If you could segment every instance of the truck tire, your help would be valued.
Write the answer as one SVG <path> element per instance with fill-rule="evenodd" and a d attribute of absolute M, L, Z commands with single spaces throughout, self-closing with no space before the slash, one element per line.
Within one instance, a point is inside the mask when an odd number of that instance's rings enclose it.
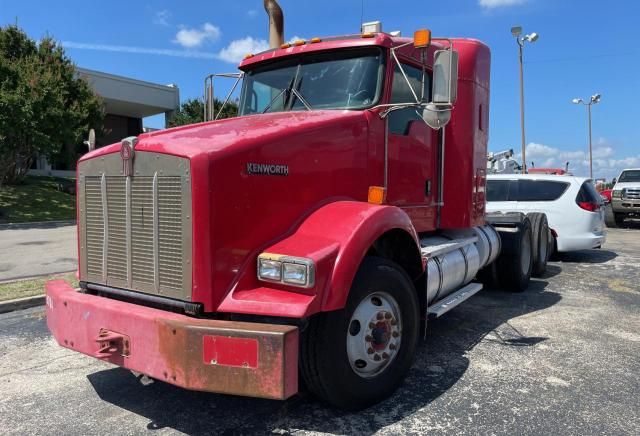
<path fill-rule="evenodd" d="M 546 272 L 547 262 L 550 254 L 549 251 L 549 230 L 547 218 L 544 213 L 529 213 L 527 216 L 531 222 L 532 242 L 532 255 L 533 259 L 532 274 L 535 277 L 541 277 Z"/>
<path fill-rule="evenodd" d="M 512 292 L 523 292 L 528 286 L 531 275 L 533 263 L 533 250 L 531 224 L 527 217 L 521 222 L 516 225 L 517 231 L 499 231 L 502 241 L 502 251 L 497 261 L 497 268 L 500 278 L 501 287 Z"/>
<path fill-rule="evenodd" d="M 353 282 L 346 305 L 343 309 L 319 314 L 312 318 L 301 338 L 300 359 L 301 374 L 309 390 L 333 406 L 348 410 L 359 410 L 379 402 L 393 393 L 401 384 L 412 364 L 418 340 L 420 320 L 418 299 L 413 283 L 401 267 L 386 258 L 366 257 L 359 269 Z"/>
<path fill-rule="evenodd" d="M 605 206 L 605 223 L 608 228 L 617 228 L 617 221 L 616 223 L 614 212 L 613 212 L 611 204 Z"/>

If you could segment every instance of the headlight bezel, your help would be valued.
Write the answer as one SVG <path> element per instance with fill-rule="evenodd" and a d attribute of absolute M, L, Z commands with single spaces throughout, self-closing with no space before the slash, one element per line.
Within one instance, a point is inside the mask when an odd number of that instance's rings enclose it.
<path fill-rule="evenodd" d="M 612 198 L 622 198 L 624 189 L 620 189 L 618 190 L 612 190 Z"/>
<path fill-rule="evenodd" d="M 285 285 L 309 289 L 315 286 L 315 264 L 313 260 L 307 258 L 269 253 L 261 253 L 257 259 L 257 276 L 258 280 L 273 283 L 279 283 Z M 261 266 L 263 262 L 272 264 L 279 264 L 280 268 L 280 274 L 278 279 L 271 277 L 263 276 Z M 304 281 L 285 277 L 285 270 L 286 266 L 297 268 L 304 268 Z"/>

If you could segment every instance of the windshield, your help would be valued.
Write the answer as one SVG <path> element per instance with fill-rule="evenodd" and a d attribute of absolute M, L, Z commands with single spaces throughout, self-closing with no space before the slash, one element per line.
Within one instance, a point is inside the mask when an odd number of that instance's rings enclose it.
<path fill-rule="evenodd" d="M 618 182 L 640 182 L 640 170 L 631 170 L 629 171 L 623 171 L 620 176 L 618 180 Z"/>
<path fill-rule="evenodd" d="M 379 99 L 384 68 L 382 50 L 377 49 L 335 52 L 320 54 L 311 54 L 282 61 L 249 71 L 245 74 L 240 103 L 240 115 L 293 110 L 334 109 L 362 109 L 373 106 Z"/>

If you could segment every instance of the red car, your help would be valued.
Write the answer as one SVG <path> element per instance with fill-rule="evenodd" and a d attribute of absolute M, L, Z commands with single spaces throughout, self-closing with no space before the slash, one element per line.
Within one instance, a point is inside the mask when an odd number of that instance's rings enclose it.
<path fill-rule="evenodd" d="M 612 189 L 605 189 L 607 190 L 603 190 L 599 193 L 603 200 L 605 204 L 609 204 L 611 202 L 612 196 Z"/>

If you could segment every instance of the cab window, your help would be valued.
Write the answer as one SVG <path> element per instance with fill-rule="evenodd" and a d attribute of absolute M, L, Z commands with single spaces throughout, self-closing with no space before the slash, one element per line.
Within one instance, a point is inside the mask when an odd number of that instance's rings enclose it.
<path fill-rule="evenodd" d="M 393 77 L 392 90 L 390 103 L 411 103 L 415 102 L 415 98 L 409 87 L 409 84 L 419 99 L 421 97 L 422 77 L 422 69 L 403 63 L 402 67 L 407 76 L 409 83 L 405 79 L 397 63 L 396 62 Z M 389 117 L 389 129 L 390 133 L 401 135 L 407 135 L 411 121 L 418 120 L 422 122 L 422 118 L 417 108 L 408 108 L 390 112 Z M 426 73 L 424 87 L 424 97 L 426 101 L 430 100 L 431 79 L 428 72 Z"/>

